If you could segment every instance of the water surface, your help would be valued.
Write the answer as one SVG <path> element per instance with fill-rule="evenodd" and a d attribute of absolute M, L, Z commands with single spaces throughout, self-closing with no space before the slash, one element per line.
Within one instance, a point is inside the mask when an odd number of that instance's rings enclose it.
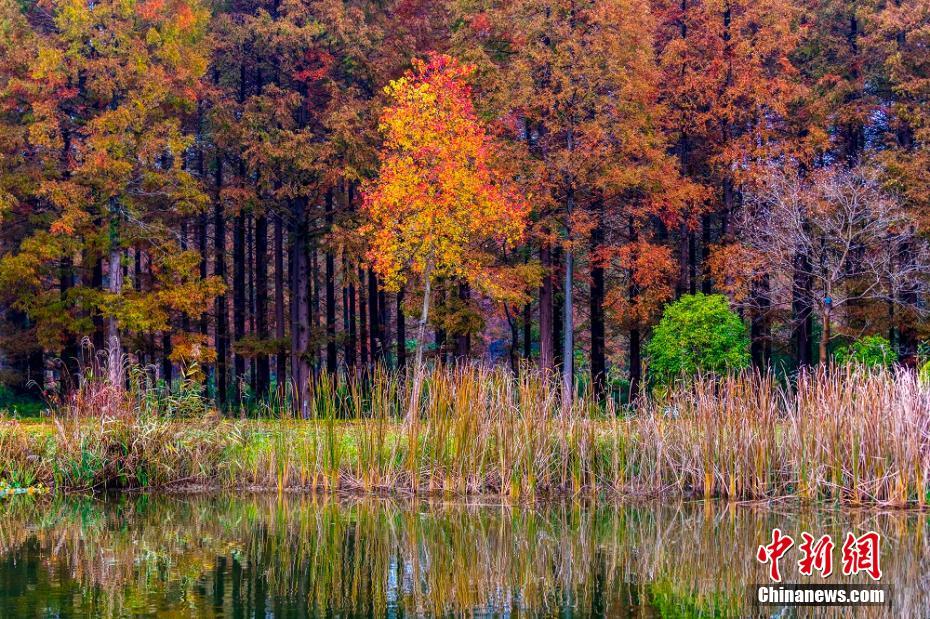
<path fill-rule="evenodd" d="M 554 616 L 567 617 L 850 616 L 850 611 L 806 612 L 752 606 L 748 585 L 766 581 L 767 568 L 755 561 L 755 551 L 776 526 L 799 539 L 801 530 L 842 538 L 846 531 L 878 530 L 882 535 L 883 583 L 893 584 L 893 611 L 872 608 L 861 616 L 926 616 L 930 603 L 927 570 L 930 565 L 926 514 L 894 512 L 813 510 L 706 503 L 664 504 L 564 503 L 524 506 L 488 501 L 408 501 L 297 496 L 208 494 L 196 495 L 40 498 L 18 497 L 0 502 L 0 616 L 32 617 L 165 616 L 265 617 Z M 793 551 L 781 564 L 787 581 L 799 582 Z M 872 582 L 864 575 L 848 579 L 836 574 L 824 582 Z"/>

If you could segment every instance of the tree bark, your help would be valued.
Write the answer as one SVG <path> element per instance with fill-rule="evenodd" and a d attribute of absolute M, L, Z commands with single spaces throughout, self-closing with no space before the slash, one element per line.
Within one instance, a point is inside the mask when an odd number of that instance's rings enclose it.
<path fill-rule="evenodd" d="M 365 293 L 366 287 L 365 270 L 359 266 L 358 271 L 358 279 L 359 283 L 358 292 L 359 298 L 358 302 L 359 308 L 359 332 L 360 354 L 360 361 L 362 366 L 367 369 L 369 364 L 368 333 L 367 315 L 368 311 L 367 304 L 367 298 Z"/>
<path fill-rule="evenodd" d="M 309 404 L 308 395 L 310 375 L 309 350 L 310 339 L 309 316 L 309 276 L 310 250 L 308 241 L 305 198 L 299 198 L 292 201 L 291 266 L 291 353 L 292 377 L 296 410 L 302 418 L 309 418 Z"/>
<path fill-rule="evenodd" d="M 216 395 L 218 405 L 221 409 L 225 408 L 228 393 L 227 378 L 227 350 L 229 337 L 227 324 L 228 316 L 227 297 L 225 292 L 217 297 L 215 304 L 215 339 L 217 352 L 216 367 Z M 221 196 L 223 184 L 223 157 L 218 154 L 216 158 L 214 216 L 214 274 L 226 285 L 226 243 L 225 214 Z"/>
<path fill-rule="evenodd" d="M 405 289 L 401 287 L 396 296 L 396 346 L 397 368 L 402 371 L 406 368 L 406 337 L 405 318 L 403 308 Z"/>
<path fill-rule="evenodd" d="M 640 393 L 642 377 L 641 333 L 638 327 L 634 327 L 630 329 L 629 338 L 629 386 L 630 394 L 629 398 L 630 402 L 636 401 Z"/>
<path fill-rule="evenodd" d="M 831 308 L 829 304 L 824 303 L 821 312 L 821 334 L 819 344 L 819 364 L 824 367 L 829 367 L 829 344 L 831 337 Z"/>
<path fill-rule="evenodd" d="M 344 314 L 346 318 L 344 328 L 347 333 L 344 351 L 345 363 L 350 374 L 354 373 L 357 361 L 357 334 L 356 311 L 356 291 L 354 282 L 350 275 L 351 271 L 346 260 L 344 260 L 342 269 L 344 277 L 348 279 L 348 285 L 344 287 L 344 301 L 345 309 Z"/>
<path fill-rule="evenodd" d="M 232 381 L 234 406 L 239 407 L 242 403 L 243 383 L 245 379 L 245 358 L 238 349 L 245 335 L 245 316 L 246 294 L 245 267 L 246 255 L 246 230 L 245 213 L 239 212 L 234 219 L 233 250 L 233 355 L 234 363 Z"/>
<path fill-rule="evenodd" d="M 335 376 L 337 371 L 336 316 L 335 281 L 335 259 L 332 250 L 327 246 L 325 256 L 325 274 L 326 284 L 325 288 L 326 324 L 326 369 L 331 376 Z M 330 189 L 326 194 L 325 201 L 325 216 L 327 231 L 331 231 L 333 224 L 333 193 Z"/>
<path fill-rule="evenodd" d="M 99 311 L 95 311 L 92 316 L 93 332 L 92 342 L 95 353 L 98 354 L 104 350 L 106 346 L 105 328 L 104 319 Z M 91 287 L 95 290 L 102 290 L 103 284 L 103 261 L 100 255 L 87 255 L 88 260 L 92 263 L 91 274 Z"/>
<path fill-rule="evenodd" d="M 524 305 L 523 310 L 523 358 L 527 360 L 531 359 L 532 349 L 532 306 L 529 302 Z"/>
<path fill-rule="evenodd" d="M 255 248 L 254 217 L 250 212 L 246 218 L 246 261 L 245 265 L 246 275 L 246 332 L 254 337 L 256 333 L 255 315 L 256 311 L 255 278 Z M 257 393 L 256 357 L 257 353 L 253 352 L 247 359 L 250 389 L 253 396 Z"/>
<path fill-rule="evenodd" d="M 161 333 L 162 339 L 162 344 L 161 367 L 162 377 L 165 383 L 167 391 L 170 393 L 172 387 L 173 373 L 173 365 L 170 356 L 172 352 L 171 331 L 165 331 Z"/>
<path fill-rule="evenodd" d="M 599 400 L 603 398 L 605 390 L 606 355 L 605 350 L 605 319 L 604 315 L 605 275 L 603 266 L 596 256 L 603 242 L 603 230 L 602 213 L 598 204 L 597 220 L 591 234 L 591 262 L 590 311 L 591 338 L 590 357 L 590 365 L 592 386 L 595 397 Z"/>
<path fill-rule="evenodd" d="M 573 267 L 574 259 L 572 250 L 566 250 L 564 290 L 563 332 L 562 371 L 562 390 L 563 412 L 569 412 L 573 398 L 574 377 L 573 370 L 573 353 L 574 349 L 573 330 Z"/>
<path fill-rule="evenodd" d="M 799 368 L 812 366 L 812 326 L 813 320 L 810 295 L 811 283 L 808 273 L 810 268 L 809 259 L 806 255 L 799 253 L 795 259 L 797 266 L 794 273 L 792 308 L 794 326 L 793 338 L 795 345 L 795 353 Z"/>
<path fill-rule="evenodd" d="M 470 353 L 470 333 L 460 333 L 456 335 L 455 350 L 456 359 L 460 361 L 466 359 Z M 470 289 L 467 283 L 460 283 L 458 287 L 458 298 L 462 302 L 463 308 L 467 308 L 470 297 Z"/>
<path fill-rule="evenodd" d="M 767 274 L 761 278 L 759 282 L 753 285 L 753 294 L 754 298 L 750 329 L 751 337 L 751 343 L 750 348 L 753 365 L 758 368 L 765 369 L 768 365 L 770 353 L 770 333 L 768 311 L 769 313 L 769 282 Z"/>
<path fill-rule="evenodd" d="M 563 313 L 564 298 L 560 279 L 564 276 L 562 272 L 562 247 L 557 244 L 552 249 L 551 259 L 553 272 L 552 284 L 553 288 L 553 308 L 552 331 L 553 353 L 553 368 L 558 371 L 562 368 L 563 352 Z"/>
<path fill-rule="evenodd" d="M 678 240 L 679 248 L 679 276 L 676 288 L 676 298 L 679 298 L 688 292 L 689 282 L 688 284 L 689 240 L 690 236 L 686 223 L 682 222 L 679 227 L 679 236 Z"/>
<path fill-rule="evenodd" d="M 414 373 L 414 378 L 407 418 L 407 423 L 413 423 L 418 417 L 420 391 L 422 386 L 423 374 L 423 351 L 429 312 L 431 288 L 431 278 L 432 264 L 428 263 L 423 275 L 424 283 L 424 293 L 420 317 L 417 330 L 417 340 Z"/>
<path fill-rule="evenodd" d="M 551 253 L 549 246 L 544 243 L 540 249 L 540 260 L 544 273 L 539 292 L 539 306 L 540 356 L 540 367 L 547 372 L 551 372 L 555 370 L 553 338 L 553 279 Z"/>
<path fill-rule="evenodd" d="M 311 276 L 310 280 L 312 285 L 309 294 L 311 301 L 309 312 L 309 321 L 311 326 L 308 330 L 308 337 L 310 341 L 307 348 L 312 344 L 313 352 L 312 357 L 314 361 L 312 369 L 315 376 L 321 367 L 320 340 L 319 336 L 321 332 L 320 325 L 321 318 L 320 271 L 318 261 L 317 249 L 315 245 L 311 248 L 308 247 L 309 254 L 308 263 Z"/>
<path fill-rule="evenodd" d="M 701 292 L 707 296 L 712 293 L 713 282 L 709 272 L 707 261 L 711 244 L 711 221 L 709 215 L 704 215 L 702 219 L 701 256 Z"/>
<path fill-rule="evenodd" d="M 263 212 L 255 219 L 255 324 L 258 339 L 264 344 L 269 336 L 267 318 L 268 292 L 268 271 L 267 256 L 268 234 L 267 217 Z M 256 395 L 260 398 L 265 398 L 268 393 L 270 378 L 269 357 L 264 353 L 259 353 L 256 358 Z"/>
<path fill-rule="evenodd" d="M 200 254 L 200 276 L 201 280 L 205 280 L 208 276 L 208 254 L 209 254 L 207 233 L 208 227 L 208 213 L 205 211 L 198 215 L 197 222 L 197 240 L 198 250 Z M 199 331 L 202 335 L 206 336 L 208 332 L 209 322 L 208 312 L 203 312 L 200 317 Z"/>
<path fill-rule="evenodd" d="M 122 349 L 117 317 L 111 315 L 106 318 L 106 331 L 108 362 L 108 374 L 111 385 L 120 390 L 124 388 L 124 379 Z M 121 297 L 123 290 L 123 271 L 121 263 L 122 250 L 119 245 L 118 226 L 118 216 L 114 214 L 111 219 L 110 240 L 110 247 L 108 261 L 108 292 L 115 297 Z"/>
<path fill-rule="evenodd" d="M 390 347 L 388 330 L 390 322 L 389 311 L 387 303 L 387 294 L 383 287 L 379 287 L 378 294 L 378 306 L 379 328 L 379 340 L 381 352 L 381 358 L 384 363 L 389 354 Z"/>
<path fill-rule="evenodd" d="M 377 276 L 370 267 L 367 274 L 368 280 L 368 300 L 371 358 L 374 365 L 383 360 L 382 334 L 381 329 L 380 318 Z"/>
<path fill-rule="evenodd" d="M 641 333 L 638 326 L 634 323 L 629 332 L 629 355 L 628 359 L 629 369 L 629 399 L 631 403 L 637 399 L 640 393 L 642 374 Z M 628 296 L 631 306 L 635 304 L 639 291 L 638 287 L 633 277 L 632 268 L 629 273 Z M 628 227 L 630 242 L 635 243 L 638 238 L 638 233 L 634 222 L 631 217 Z"/>
<path fill-rule="evenodd" d="M 283 221 L 281 215 L 277 214 L 274 219 L 274 247 L 275 323 L 275 335 L 278 346 L 278 351 L 276 357 L 276 381 L 280 396 L 283 398 L 285 391 L 284 386 L 287 379 L 286 356 L 282 345 L 286 336 L 285 319 L 284 274 L 284 242 Z"/>

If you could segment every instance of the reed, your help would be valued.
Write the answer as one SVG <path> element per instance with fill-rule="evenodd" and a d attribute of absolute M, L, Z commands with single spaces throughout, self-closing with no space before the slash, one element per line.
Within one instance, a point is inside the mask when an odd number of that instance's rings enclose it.
<path fill-rule="evenodd" d="M 621 409 L 612 402 L 598 403 L 581 391 L 569 410 L 561 410 L 558 379 L 538 373 L 465 365 L 431 370 L 424 378 L 415 422 L 403 422 L 410 398 L 407 377 L 381 369 L 358 379 L 322 378 L 312 383 L 310 419 L 231 420 L 212 413 L 198 414 L 196 404 L 174 402 L 164 413 L 142 392 L 120 392 L 89 383 L 56 409 L 51 423 L 32 425 L 0 419 L 0 478 L 12 483 L 43 483 L 63 489 L 162 486 L 181 483 L 285 489 L 461 495 L 492 494 L 523 500 L 569 495 L 699 496 L 743 501 L 788 497 L 848 504 L 926 505 L 930 454 L 930 391 L 913 373 L 844 368 L 803 374 L 790 384 L 781 384 L 769 375 L 749 372 L 723 377 L 705 377 L 682 383 L 660 397 L 644 396 L 634 409 Z"/>

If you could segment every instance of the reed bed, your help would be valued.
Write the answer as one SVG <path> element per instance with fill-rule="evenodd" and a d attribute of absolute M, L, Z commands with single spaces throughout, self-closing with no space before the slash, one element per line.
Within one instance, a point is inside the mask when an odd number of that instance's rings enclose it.
<path fill-rule="evenodd" d="M 517 500 L 601 494 L 722 498 L 739 501 L 796 497 L 803 500 L 895 506 L 926 505 L 930 448 L 930 390 L 912 373 L 845 368 L 801 375 L 788 386 L 770 376 L 751 372 L 725 377 L 705 377 L 682 383 L 661 397 L 643 396 L 634 409 L 597 401 L 581 392 L 568 411 L 561 409 L 558 379 L 527 370 L 517 375 L 503 369 L 462 366 L 432 369 L 424 381 L 416 422 L 404 423 L 409 395 L 407 377 L 385 371 L 351 380 L 318 380 L 313 384 L 310 419 L 224 420 L 214 413 L 170 414 L 149 403 L 148 395 L 120 394 L 106 398 L 77 396 L 44 425 L 25 425 L 13 420 L 0 420 L 0 477 L 16 485 L 40 483 L 63 489 L 141 488 L 185 484 L 377 493 L 392 492 L 427 495 L 501 495 Z M 171 410 L 198 411 L 197 406 L 173 404 Z"/>

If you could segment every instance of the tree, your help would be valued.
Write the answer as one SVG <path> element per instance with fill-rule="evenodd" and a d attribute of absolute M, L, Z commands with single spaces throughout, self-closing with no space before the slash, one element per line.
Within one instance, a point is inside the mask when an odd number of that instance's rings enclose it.
<path fill-rule="evenodd" d="M 526 142 L 528 183 L 533 185 L 537 235 L 542 248 L 543 265 L 555 273 L 554 254 L 561 253 L 564 269 L 561 318 L 562 393 L 565 410 L 569 409 L 574 382 L 576 262 L 587 259 L 590 279 L 591 353 L 592 382 L 599 396 L 603 391 L 606 347 L 604 320 L 608 258 L 618 246 L 651 238 L 655 221 L 667 218 L 681 206 L 683 193 L 675 165 L 659 126 L 663 111 L 658 104 L 659 75 L 650 41 L 655 26 L 648 5 L 638 0 L 543 1 L 524 0 L 502 4 L 497 21 L 507 43 L 501 92 L 511 116 L 515 118 L 516 137 Z M 552 349 L 560 344 L 547 335 L 557 330 L 547 322 L 558 320 L 549 309 L 555 286 L 548 278 L 540 297 L 541 362 L 544 368 L 556 357 Z"/>
<path fill-rule="evenodd" d="M 656 384 L 667 386 L 677 379 L 703 372 L 719 373 L 741 369 L 749 365 L 749 340 L 747 330 L 741 319 L 730 309 L 727 299 L 722 295 L 706 295 L 698 293 L 694 295 L 685 295 L 665 309 L 662 318 L 654 330 L 647 348 L 650 376 Z"/>
<path fill-rule="evenodd" d="M 880 335 L 868 335 L 836 350 L 834 355 L 837 363 L 841 365 L 848 364 L 855 364 L 870 368 L 880 367 L 889 368 L 899 359 L 892 346 L 890 341 Z"/>
<path fill-rule="evenodd" d="M 767 272 L 773 275 L 765 297 L 768 307 L 779 307 L 790 300 L 791 274 L 801 273 L 813 292 L 813 303 L 821 322 L 819 349 L 821 363 L 826 363 L 834 316 L 855 303 L 883 302 L 923 312 L 922 301 L 927 291 L 930 272 L 930 244 L 916 232 L 916 223 L 897 198 L 883 189 L 875 171 L 862 167 L 850 169 L 835 166 L 803 175 L 797 170 L 772 168 L 746 198 L 745 210 L 737 235 L 748 252 L 741 261 L 741 281 L 750 281 Z M 798 254 L 808 257 L 803 263 L 797 260 Z"/>
<path fill-rule="evenodd" d="M 476 117 L 466 79 L 471 73 L 470 67 L 461 65 L 450 56 L 431 54 L 426 61 L 414 60 L 413 69 L 384 89 L 390 101 L 381 118 L 381 128 L 385 137 L 379 178 L 365 191 L 364 210 L 369 219 L 366 229 L 370 242 L 369 261 L 388 289 L 398 291 L 412 274 L 422 279 L 423 299 L 417 334 L 415 373 L 420 378 L 432 282 L 439 277 L 463 277 L 476 289 L 497 297 L 508 291 L 486 248 L 489 243 L 515 243 L 522 234 L 527 205 L 491 167 L 492 140 Z M 414 401 L 420 386 L 414 383 Z"/>
<path fill-rule="evenodd" d="M 715 240 L 729 235 L 729 218 L 738 205 L 741 185 L 754 168 L 752 164 L 780 152 L 794 152 L 804 147 L 804 141 L 795 137 L 802 129 L 810 141 L 820 134 L 804 124 L 805 116 L 799 108 L 804 88 L 798 78 L 798 70 L 791 61 L 801 29 L 797 25 L 799 11 L 783 0 L 760 3 L 749 0 L 656 0 L 655 5 L 658 22 L 656 43 L 662 76 L 659 89 L 667 113 L 662 116 L 665 131 L 679 161 L 681 173 L 696 185 L 680 218 L 671 224 L 676 227 L 679 267 L 677 294 L 700 289 L 709 294 L 714 283 L 703 264 Z"/>
<path fill-rule="evenodd" d="M 13 299 L 12 305 L 36 323 L 42 345 L 55 352 L 66 351 L 70 343 L 92 331 L 107 350 L 110 380 L 116 388 L 122 387 L 124 343 L 128 338 L 154 340 L 154 333 L 172 334 L 174 315 L 198 315 L 221 288 L 216 280 L 200 278 L 196 253 L 185 251 L 175 231 L 178 219 L 203 209 L 206 201 L 195 178 L 187 171 L 184 159 L 191 141 L 184 122 L 195 107 L 198 81 L 206 66 L 205 28 L 209 12 L 196 0 L 128 3 L 105 1 L 88 4 L 57 1 L 47 4 L 45 17 L 36 21 L 35 48 L 27 75 L 16 76 L 16 91 L 28 95 L 28 136 L 20 148 L 38 165 L 29 185 L 21 185 L 14 209 L 35 224 L 0 261 L 0 282 Z"/>

